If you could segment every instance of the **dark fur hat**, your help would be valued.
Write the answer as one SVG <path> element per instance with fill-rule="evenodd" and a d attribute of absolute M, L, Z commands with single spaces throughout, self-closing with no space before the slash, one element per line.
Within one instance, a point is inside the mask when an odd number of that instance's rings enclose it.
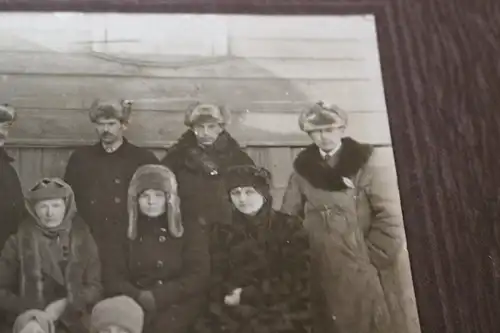
<path fill-rule="evenodd" d="M 167 197 L 167 220 L 169 232 L 175 237 L 181 237 L 184 231 L 180 207 L 180 201 L 177 189 L 178 186 L 176 178 L 173 172 L 165 166 L 150 164 L 144 165 L 138 168 L 131 180 L 128 191 L 128 201 L 127 206 L 129 218 L 128 235 L 129 239 L 135 239 L 137 235 L 138 203 L 138 198 L 141 193 L 148 189 L 153 189 L 160 190 L 166 193 Z"/>
<path fill-rule="evenodd" d="M 319 101 L 307 109 L 303 111 L 299 117 L 299 126 L 302 131 L 307 132 L 323 129 L 347 126 L 348 118 L 347 113 L 339 107 L 332 104 L 327 104 L 323 101 Z"/>
<path fill-rule="evenodd" d="M 128 123 L 130 120 L 133 102 L 131 100 L 109 101 L 101 101 L 98 99 L 92 103 L 90 110 L 89 115 L 90 120 L 94 123 L 100 118 L 113 118 L 118 120 L 123 123 Z"/>
<path fill-rule="evenodd" d="M 271 174 L 266 168 L 249 165 L 241 165 L 228 168 L 224 177 L 226 181 L 226 187 L 228 192 L 235 188 L 240 187 L 244 187 L 248 186 L 253 187 L 258 190 L 265 190 L 265 192 L 269 192 L 271 185 Z"/>

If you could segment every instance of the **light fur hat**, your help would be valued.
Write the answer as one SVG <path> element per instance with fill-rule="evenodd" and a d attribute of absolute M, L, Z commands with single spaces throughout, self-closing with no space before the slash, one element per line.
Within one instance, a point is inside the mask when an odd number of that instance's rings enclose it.
<path fill-rule="evenodd" d="M 17 114 L 15 108 L 12 106 L 7 104 L 3 104 L 1 105 L 0 106 L 0 123 L 10 122 L 10 123 L 14 122 L 17 118 Z"/>
<path fill-rule="evenodd" d="M 191 127 L 196 124 L 201 124 L 210 122 L 214 122 L 218 123 L 222 125 L 226 125 L 230 123 L 231 118 L 230 111 L 225 107 L 213 104 L 207 104 L 197 103 L 187 109 L 185 116 L 184 124 L 189 127 Z"/>
<path fill-rule="evenodd" d="M 130 120 L 133 102 L 131 100 L 107 101 L 103 101 L 96 99 L 92 104 L 90 108 L 89 117 L 92 123 L 96 123 L 99 118 L 111 118 L 116 119 L 123 123 L 128 123 Z"/>
<path fill-rule="evenodd" d="M 25 312 L 18 316 L 14 324 L 13 329 L 13 333 L 19 333 L 25 328 L 27 324 L 33 321 L 37 322 L 42 329 L 46 333 L 55 333 L 55 329 L 53 321 L 49 317 L 46 312 L 39 310 L 33 309 L 35 310 L 29 310 Z"/>
<path fill-rule="evenodd" d="M 168 168 L 162 165 L 151 164 L 145 165 L 138 168 L 131 180 L 128 191 L 128 200 L 127 205 L 129 220 L 128 230 L 127 235 L 129 239 L 134 240 L 137 236 L 137 221 L 139 212 L 138 201 L 139 195 L 144 191 L 150 189 L 160 190 L 166 193 L 167 199 L 166 205 L 167 215 L 167 224 L 170 234 L 174 237 L 182 237 L 184 230 L 182 222 L 182 217 L 180 207 L 180 200 L 178 194 L 178 186 L 176 178 L 173 172 Z"/>
<path fill-rule="evenodd" d="M 144 312 L 140 305 L 131 298 L 127 296 L 117 296 L 112 298 L 104 299 L 95 305 L 92 311 L 90 321 L 90 333 L 96 333 L 105 329 L 111 325 L 115 325 L 127 330 L 131 333 L 142 333 L 144 322 Z"/>
<path fill-rule="evenodd" d="M 342 109 L 336 105 L 332 104 L 328 104 L 322 101 L 319 101 L 302 112 L 299 117 L 299 126 L 302 131 L 307 132 L 330 128 L 335 128 L 347 126 L 348 120 L 347 113 Z"/>

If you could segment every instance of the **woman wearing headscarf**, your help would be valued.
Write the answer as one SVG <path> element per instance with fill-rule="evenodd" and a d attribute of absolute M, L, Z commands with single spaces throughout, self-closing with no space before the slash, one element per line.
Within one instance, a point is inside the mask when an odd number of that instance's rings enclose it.
<path fill-rule="evenodd" d="M 303 230 L 300 219 L 285 219 L 283 215 L 273 211 L 270 190 L 270 174 L 266 169 L 253 166 L 236 166 L 228 169 L 226 177 L 226 188 L 234 211 L 232 223 L 215 225 L 211 230 L 212 242 L 217 245 L 212 254 L 212 272 L 210 280 L 209 305 L 195 327 L 197 332 L 258 333 L 298 333 L 307 332 L 310 325 L 309 300 L 309 244 L 307 235 Z"/>
<path fill-rule="evenodd" d="M 100 263 L 96 246 L 87 226 L 76 213 L 73 191 L 70 186 L 59 178 L 45 178 L 38 182 L 27 194 L 26 205 L 29 216 L 19 227 L 18 231 L 7 240 L 0 258 L 0 307 L 11 319 L 30 309 L 36 309 L 46 312 L 56 323 L 56 328 L 62 332 L 86 332 L 85 321 L 92 305 L 99 300 L 101 294 L 100 271 Z"/>
<path fill-rule="evenodd" d="M 104 283 L 107 296 L 126 295 L 135 300 L 145 311 L 144 333 L 158 333 L 162 332 L 177 333 L 187 332 L 200 310 L 210 270 L 208 246 L 204 227 L 196 220 L 191 220 L 190 211 L 182 211 L 178 195 L 176 178 L 172 171 L 162 165 L 146 165 L 139 168 L 131 179 L 128 192 L 128 226 L 127 237 L 124 243 L 117 244 L 115 251 L 116 263 L 107 267 L 104 276 Z"/>

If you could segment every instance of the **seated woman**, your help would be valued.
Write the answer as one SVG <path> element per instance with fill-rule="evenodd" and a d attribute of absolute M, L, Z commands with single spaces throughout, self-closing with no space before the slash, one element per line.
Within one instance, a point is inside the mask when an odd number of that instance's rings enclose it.
<path fill-rule="evenodd" d="M 139 168 L 134 175 L 129 186 L 128 203 L 129 225 L 127 236 L 124 242 L 116 247 L 113 255 L 116 259 L 116 263 L 106 268 L 104 279 L 106 293 L 110 296 L 125 295 L 134 299 L 145 311 L 144 333 L 180 333 L 187 332 L 195 318 L 199 313 L 209 274 L 209 251 L 203 225 L 197 221 L 183 223 L 181 219 L 189 220 L 189 212 L 180 212 L 180 201 L 177 195 L 177 184 L 174 174 L 166 167 L 159 165 L 146 165 Z"/>
<path fill-rule="evenodd" d="M 266 169 L 250 166 L 239 166 L 228 169 L 226 185 L 235 212 L 232 224 L 216 224 L 210 231 L 213 244 L 217 244 L 217 248 L 212 250 L 212 273 L 210 281 L 209 306 L 194 326 L 196 332 L 260 333 L 271 332 L 283 332 L 296 333 L 307 332 L 310 324 L 308 284 L 309 250 L 308 236 L 304 232 L 299 220 L 285 220 L 285 216 L 273 211 L 270 190 L 270 174 Z"/>
<path fill-rule="evenodd" d="M 6 313 L 11 319 L 10 326 L 19 314 L 31 309 L 43 310 L 55 321 L 58 332 L 86 332 L 85 321 L 93 304 L 99 300 L 101 292 L 100 273 L 100 263 L 96 246 L 87 226 L 77 214 L 73 191 L 70 186 L 59 178 L 47 178 L 41 180 L 27 193 L 26 204 L 29 216 L 19 227 L 17 232 L 8 239 L 3 249 L 0 259 L 0 310 Z"/>

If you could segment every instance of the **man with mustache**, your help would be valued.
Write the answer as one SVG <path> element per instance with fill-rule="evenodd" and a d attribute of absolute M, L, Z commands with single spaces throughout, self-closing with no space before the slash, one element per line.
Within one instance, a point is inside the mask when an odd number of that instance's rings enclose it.
<path fill-rule="evenodd" d="M 103 265 L 113 258 L 108 258 L 110 246 L 116 241 L 120 241 L 119 237 L 125 237 L 127 220 L 127 191 L 130 180 L 138 167 L 145 164 L 154 164 L 159 162 L 155 155 L 147 149 L 136 147 L 123 136 L 130 119 L 132 102 L 124 100 L 118 102 L 96 100 L 91 107 L 89 115 L 91 121 L 94 125 L 100 141 L 93 145 L 81 147 L 72 154 L 68 162 L 64 179 L 73 189 L 79 213 L 90 227 L 98 247 Z"/>
<path fill-rule="evenodd" d="M 11 163 L 15 160 L 6 153 L 4 146 L 5 142 L 8 136 L 9 131 L 16 119 L 16 110 L 10 105 L 5 104 L 0 106 L 0 221 L 0 248 L 3 248 L 5 242 L 10 235 L 16 231 L 18 224 L 23 217 L 25 212 L 24 205 L 24 198 L 19 178 L 17 173 Z"/>

